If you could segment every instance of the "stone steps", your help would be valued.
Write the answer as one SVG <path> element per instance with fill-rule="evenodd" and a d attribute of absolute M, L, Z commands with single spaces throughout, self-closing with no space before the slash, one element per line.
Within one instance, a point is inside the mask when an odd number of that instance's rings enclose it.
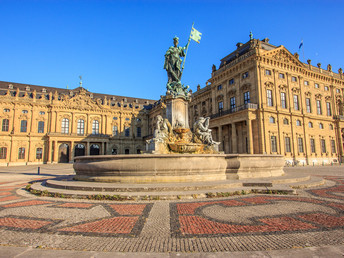
<path fill-rule="evenodd" d="M 89 198 L 89 196 L 93 196 L 94 199 L 96 195 L 103 196 L 116 196 L 116 198 L 124 200 L 166 200 L 189 199 L 205 198 L 218 197 L 225 197 L 233 195 L 238 195 L 250 193 L 265 193 L 296 194 L 296 190 L 289 187 L 282 186 L 272 187 L 251 187 L 225 188 L 196 190 L 190 191 L 169 191 L 151 192 L 147 191 L 135 192 L 115 192 L 85 191 L 75 190 L 61 189 L 53 188 L 44 186 L 42 183 L 36 183 L 31 186 L 32 190 L 44 192 L 45 191 L 48 193 L 62 195 L 65 197 L 78 198 Z"/>

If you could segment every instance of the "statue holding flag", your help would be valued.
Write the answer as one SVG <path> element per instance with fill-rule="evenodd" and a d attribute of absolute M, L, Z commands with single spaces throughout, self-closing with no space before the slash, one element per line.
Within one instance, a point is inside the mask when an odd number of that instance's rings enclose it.
<path fill-rule="evenodd" d="M 174 46 L 171 46 L 166 52 L 165 57 L 164 68 L 167 72 L 168 77 L 167 88 L 167 94 L 175 96 L 182 96 L 188 98 L 189 92 L 189 86 L 185 86 L 181 84 L 181 78 L 183 71 L 185 63 L 188 48 L 191 38 L 198 43 L 201 38 L 201 33 L 196 30 L 192 27 L 192 28 L 188 42 L 185 47 L 178 46 L 179 41 L 179 37 L 174 37 L 173 42 L 174 40 Z M 183 64 L 182 66 L 182 61 L 181 57 L 184 57 Z"/>

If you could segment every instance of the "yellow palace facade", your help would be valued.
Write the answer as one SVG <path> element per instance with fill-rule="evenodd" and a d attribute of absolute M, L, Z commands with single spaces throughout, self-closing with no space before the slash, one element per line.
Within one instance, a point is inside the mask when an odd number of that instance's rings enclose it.
<path fill-rule="evenodd" d="M 154 100 L 138 99 L 110 95 L 91 93 L 81 86 L 72 90 L 5 82 L 0 82 L 0 119 L 1 123 L 0 140 L 0 166 L 66 162 L 72 162 L 75 156 L 109 154 L 132 154 L 141 153 L 145 147 L 143 136 L 147 134 L 148 108 Z"/>
<path fill-rule="evenodd" d="M 324 70 L 319 62 L 316 66 L 311 65 L 311 60 L 307 60 L 307 64 L 300 61 L 297 53 L 293 55 L 283 46 L 275 46 L 270 44 L 268 39 L 259 40 L 251 38 L 247 43 L 237 43 L 237 49 L 222 59 L 219 68 L 213 67 L 211 77 L 204 88 L 199 87 L 193 95 L 193 99 L 189 109 L 191 124 L 200 116 L 211 116 L 210 126 L 213 130 L 214 138 L 221 142 L 220 149 L 227 153 L 283 154 L 288 164 L 317 164 L 344 161 L 344 126 L 343 101 L 344 81 L 343 72 L 341 68 L 335 73 L 330 64 Z"/>

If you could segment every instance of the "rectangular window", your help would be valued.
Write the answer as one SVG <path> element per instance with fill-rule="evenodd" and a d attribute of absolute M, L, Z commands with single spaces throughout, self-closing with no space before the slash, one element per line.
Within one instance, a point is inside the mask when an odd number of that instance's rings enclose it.
<path fill-rule="evenodd" d="M 77 123 L 77 134 L 80 135 L 84 135 L 84 121 L 83 119 L 79 119 Z"/>
<path fill-rule="evenodd" d="M 322 153 L 326 153 L 326 144 L 325 139 L 321 139 L 321 149 Z"/>
<path fill-rule="evenodd" d="M 27 132 L 27 120 L 21 120 L 21 125 L 20 132 Z"/>
<path fill-rule="evenodd" d="M 248 91 L 244 93 L 244 104 L 250 103 L 250 92 Z"/>
<path fill-rule="evenodd" d="M 233 78 L 229 80 L 229 85 L 235 84 L 234 83 L 234 78 Z"/>
<path fill-rule="evenodd" d="M 38 124 L 38 133 L 44 133 L 44 121 L 39 121 Z"/>
<path fill-rule="evenodd" d="M 299 153 L 303 153 L 304 152 L 303 145 L 303 138 L 298 138 L 298 147 Z"/>
<path fill-rule="evenodd" d="M 2 122 L 2 131 L 7 132 L 9 131 L 9 119 L 3 119 Z"/>
<path fill-rule="evenodd" d="M 272 91 L 271 90 L 267 90 L 267 106 L 273 106 L 273 104 Z"/>
<path fill-rule="evenodd" d="M 315 145 L 315 141 L 312 137 L 310 140 L 310 142 L 311 152 L 314 153 L 316 152 Z"/>
<path fill-rule="evenodd" d="M 99 134 L 99 121 L 95 120 L 92 122 L 92 134 L 97 135 L 95 134 Z"/>
<path fill-rule="evenodd" d="M 221 90 L 222 89 L 222 85 L 218 85 L 217 88 L 217 90 Z"/>
<path fill-rule="evenodd" d="M 304 81 L 304 85 L 306 86 L 309 86 L 309 81 Z"/>
<path fill-rule="evenodd" d="M 292 76 L 291 79 L 292 82 L 297 82 L 297 78 L 294 76 Z"/>
<path fill-rule="evenodd" d="M 6 159 L 7 155 L 7 148 L 5 147 L 1 147 L 0 150 L 0 159 Z"/>
<path fill-rule="evenodd" d="M 287 153 L 291 152 L 290 137 L 285 137 L 285 152 L 289 152 Z"/>
<path fill-rule="evenodd" d="M 36 159 L 42 159 L 42 152 L 43 154 L 42 148 L 37 148 L 36 151 Z"/>
<path fill-rule="evenodd" d="M 141 127 L 137 127 L 137 137 L 141 137 Z"/>
<path fill-rule="evenodd" d="M 336 153 L 336 149 L 335 140 L 331 140 L 331 149 L 332 153 Z"/>
<path fill-rule="evenodd" d="M 281 92 L 281 107 L 285 109 L 287 108 L 286 97 L 286 93 L 285 92 Z"/>
<path fill-rule="evenodd" d="M 223 102 L 219 102 L 218 104 L 219 112 L 222 112 L 223 110 Z"/>
<path fill-rule="evenodd" d="M 310 98 L 306 98 L 306 111 L 307 113 L 311 113 L 311 102 Z"/>
<path fill-rule="evenodd" d="M 248 74 L 250 73 L 246 72 L 242 74 L 242 78 L 244 79 L 248 77 L 250 75 Z"/>
<path fill-rule="evenodd" d="M 231 97 L 230 100 L 230 109 L 233 110 L 234 110 L 236 106 L 235 101 L 235 97 Z"/>
<path fill-rule="evenodd" d="M 118 127 L 117 126 L 113 126 L 112 134 L 113 136 L 117 136 L 118 134 Z"/>
<path fill-rule="evenodd" d="M 325 91 L 329 91 L 329 87 L 328 86 L 324 86 L 324 89 Z"/>
<path fill-rule="evenodd" d="M 25 157 L 25 148 L 21 147 L 23 148 L 19 148 L 18 155 L 18 159 L 24 159 Z"/>
<path fill-rule="evenodd" d="M 265 74 L 270 76 L 271 74 L 271 70 L 266 69 L 265 72 Z"/>
<path fill-rule="evenodd" d="M 68 134 L 69 132 L 69 119 L 65 118 L 62 119 L 61 129 L 61 133 L 64 134 Z"/>
<path fill-rule="evenodd" d="M 279 73 L 279 77 L 280 79 L 284 79 L 285 77 L 286 76 L 282 73 Z"/>
<path fill-rule="evenodd" d="M 277 152 L 277 145 L 276 136 L 271 136 L 271 152 Z"/>
<path fill-rule="evenodd" d="M 129 137 L 130 135 L 130 128 L 128 127 L 124 127 L 125 135 L 125 137 Z"/>
<path fill-rule="evenodd" d="M 321 101 L 320 100 L 316 100 L 317 112 L 318 115 L 321 115 L 322 113 L 321 105 Z"/>
<path fill-rule="evenodd" d="M 294 110 L 299 110 L 299 102 L 298 95 L 294 95 L 293 97 L 294 103 Z"/>
<path fill-rule="evenodd" d="M 330 102 L 326 102 L 327 116 L 331 116 L 332 115 L 331 106 Z"/>
<path fill-rule="evenodd" d="M 315 88 L 319 88 L 319 84 L 315 83 Z"/>

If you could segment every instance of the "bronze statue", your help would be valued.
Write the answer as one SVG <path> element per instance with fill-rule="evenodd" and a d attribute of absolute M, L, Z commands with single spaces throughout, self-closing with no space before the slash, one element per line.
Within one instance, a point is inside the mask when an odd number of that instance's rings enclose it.
<path fill-rule="evenodd" d="M 181 78 L 181 65 L 182 59 L 179 57 L 185 57 L 185 55 L 184 50 L 188 47 L 182 47 L 178 46 L 179 41 L 179 37 L 174 37 L 173 42 L 174 40 L 174 46 L 171 46 L 166 52 L 165 57 L 164 68 L 167 72 L 168 78 L 168 83 L 175 82 L 180 82 Z"/>

